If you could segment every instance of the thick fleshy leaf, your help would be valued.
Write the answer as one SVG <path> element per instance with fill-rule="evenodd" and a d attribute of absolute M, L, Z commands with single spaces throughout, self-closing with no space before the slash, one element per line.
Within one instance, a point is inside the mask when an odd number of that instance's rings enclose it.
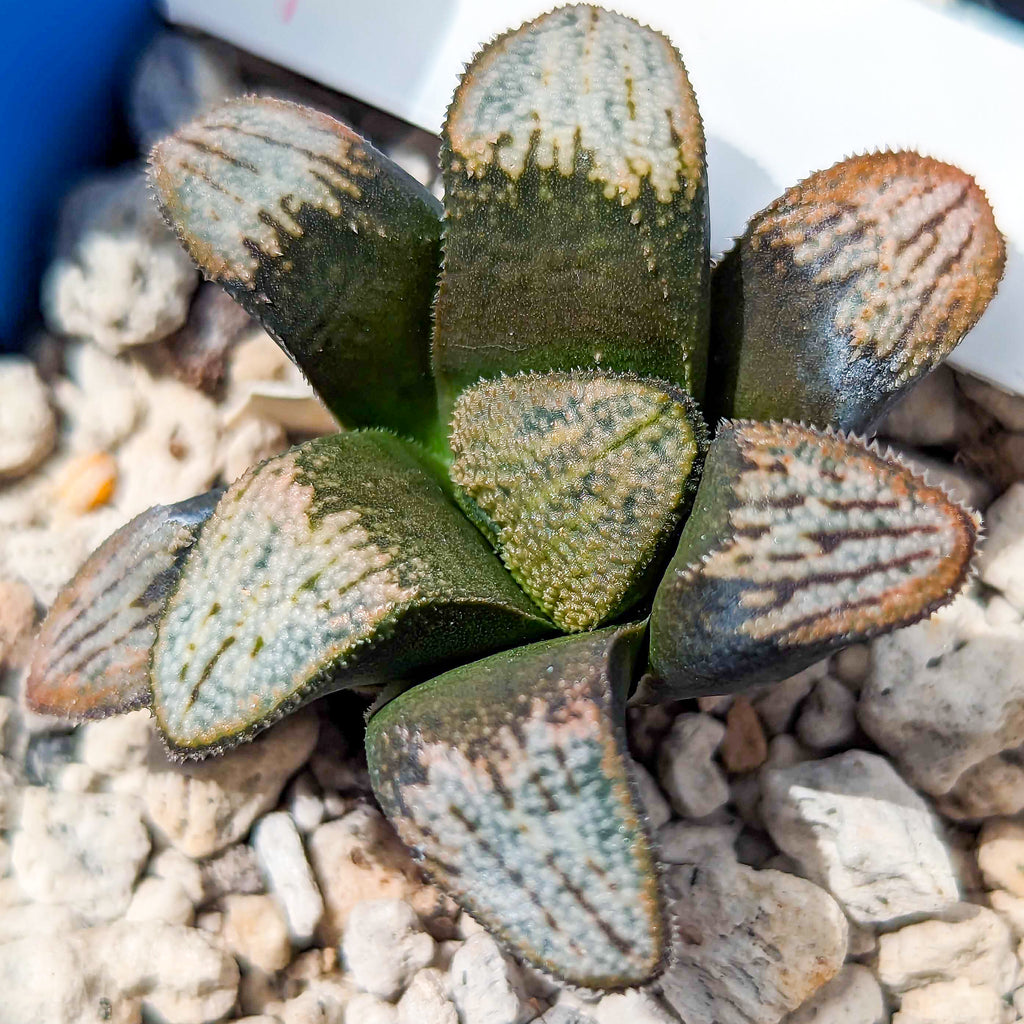
<path fill-rule="evenodd" d="M 995 292 L 1005 261 L 1005 248 L 986 197 L 971 177 L 958 168 L 909 152 L 886 152 L 851 158 L 810 176 L 752 219 L 747 231 L 715 270 L 712 285 L 712 337 L 709 394 L 719 415 L 763 419 L 798 419 L 851 430 L 866 430 L 911 384 L 942 361 L 977 321 Z"/>
<path fill-rule="evenodd" d="M 710 449 L 691 518 L 686 522 L 676 554 L 656 595 L 651 622 L 651 664 L 660 680 L 648 680 L 639 699 L 656 700 L 726 692 L 787 677 L 838 647 L 912 623 L 952 600 L 966 581 L 979 527 L 978 518 L 899 463 L 854 439 L 793 423 L 724 422 Z"/>
<path fill-rule="evenodd" d="M 653 570 L 659 569 L 689 496 L 692 464 L 707 442 L 702 420 L 694 402 L 674 387 L 624 374 L 550 372 L 498 378 L 464 390 L 455 405 L 450 442 L 455 457 L 449 471 L 461 503 L 494 544 L 508 568 L 530 596 L 564 631 L 592 628 L 618 614 L 642 594 Z"/>
<path fill-rule="evenodd" d="M 214 491 L 181 503 L 151 508 L 120 528 L 90 556 L 58 596 L 39 630 L 25 686 L 25 701 L 34 711 L 76 719 L 99 718 L 147 705 L 150 699 L 148 671 L 150 650 L 156 638 L 157 622 L 178 580 L 185 555 L 210 516 L 222 491 Z"/>
<path fill-rule="evenodd" d="M 659 972 L 666 956 L 667 933 L 653 852 L 627 765 L 622 704 L 643 629 L 631 626 L 540 643 L 459 668 L 402 694 L 371 718 L 366 736 L 371 779 L 379 802 L 407 844 L 438 883 L 519 956 L 561 980 L 586 987 L 619 988 L 643 984 Z"/>
<path fill-rule="evenodd" d="M 507 372 L 598 367 L 669 380 L 698 397 L 703 389 L 707 349 L 708 261 L 707 197 L 703 131 L 694 96 L 679 55 L 665 37 L 624 17 L 586 4 L 561 8 L 497 39 L 477 56 L 464 75 L 448 113 L 442 149 L 447 214 L 443 272 L 437 304 L 434 361 L 443 410 L 447 415 L 459 391 L 478 380 Z"/>
<path fill-rule="evenodd" d="M 188 557 L 180 583 L 159 626 L 152 667 L 153 709 L 170 748 L 181 755 L 202 754 L 243 741 L 290 710 L 332 689 L 378 684 L 540 637 L 551 630 L 453 502 L 443 473 L 416 447 L 389 434 L 373 431 L 335 435 L 314 440 L 249 471 L 225 493 L 201 538 Z"/>
<path fill-rule="evenodd" d="M 225 103 L 155 146 L 151 159 L 152 176 L 163 211 L 202 271 L 221 284 L 288 352 L 342 423 L 359 426 L 385 426 L 420 439 L 435 430 L 435 399 L 430 374 L 430 314 L 440 258 L 440 205 L 422 186 L 348 128 L 321 112 L 270 98 L 245 97 Z"/>

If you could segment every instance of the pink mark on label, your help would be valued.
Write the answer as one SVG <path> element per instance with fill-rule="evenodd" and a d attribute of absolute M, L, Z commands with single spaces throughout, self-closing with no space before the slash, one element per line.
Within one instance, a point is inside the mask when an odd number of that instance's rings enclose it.
<path fill-rule="evenodd" d="M 296 12 L 299 0 L 279 0 L 279 7 L 282 21 L 286 23 L 290 21 Z"/>

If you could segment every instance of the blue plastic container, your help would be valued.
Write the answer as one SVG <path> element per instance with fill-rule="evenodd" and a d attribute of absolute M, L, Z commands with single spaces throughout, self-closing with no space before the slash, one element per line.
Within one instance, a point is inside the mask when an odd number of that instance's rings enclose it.
<path fill-rule="evenodd" d="M 0 350 L 18 346 L 23 328 L 37 311 L 39 275 L 46 259 L 61 195 L 87 170 L 102 165 L 122 120 L 122 94 L 134 61 L 158 22 L 149 0 L 9 0 L 2 5 L 3 63 L 0 72 L 0 222 L 4 231 L 0 254 Z"/>

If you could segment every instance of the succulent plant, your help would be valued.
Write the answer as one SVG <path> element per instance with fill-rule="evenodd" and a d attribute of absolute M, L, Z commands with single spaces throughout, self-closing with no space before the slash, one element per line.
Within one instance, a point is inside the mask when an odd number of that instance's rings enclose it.
<path fill-rule="evenodd" d="M 1002 274 L 1004 246 L 983 193 L 963 171 L 907 151 L 857 156 L 811 176 L 760 213 L 712 272 L 702 120 L 679 54 L 659 33 L 592 6 L 566 6 L 488 44 L 465 71 L 443 131 L 444 206 L 360 137 L 322 113 L 272 99 L 230 101 L 154 147 L 151 176 L 162 211 L 200 267 L 241 303 L 294 359 L 348 431 L 305 443 L 252 469 L 224 491 L 144 513 L 104 543 L 59 597 L 40 633 L 26 694 L 35 709 L 85 719 L 148 704 L 173 758 L 222 753 L 316 696 L 347 687 L 376 695 L 366 736 L 371 779 L 381 806 L 428 873 L 519 956 L 570 984 L 611 989 L 647 983 L 667 963 L 671 942 L 654 849 L 627 758 L 625 704 L 717 693 L 783 678 L 841 646 L 914 622 L 954 597 L 968 575 L 979 519 L 858 435 L 946 355 L 983 312 Z"/>

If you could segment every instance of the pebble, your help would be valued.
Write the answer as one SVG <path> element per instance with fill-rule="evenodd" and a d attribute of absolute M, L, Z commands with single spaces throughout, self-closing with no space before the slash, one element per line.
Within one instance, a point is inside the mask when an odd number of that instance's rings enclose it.
<path fill-rule="evenodd" d="M 448 996 L 448 981 L 446 975 L 436 968 L 427 967 L 418 971 L 412 978 L 397 1005 L 397 1016 L 398 1024 L 459 1024 L 458 1015 L 455 1005 Z"/>
<path fill-rule="evenodd" d="M 882 991 L 873 973 L 866 967 L 856 964 L 846 964 L 837 975 L 818 990 L 814 995 L 787 1018 L 784 1024 L 889 1024 Z"/>
<path fill-rule="evenodd" d="M 849 688 L 853 693 L 858 694 L 863 683 L 869 675 L 871 666 L 871 648 L 869 644 L 860 643 L 851 645 L 838 652 L 833 658 L 830 669 L 837 679 Z"/>
<path fill-rule="evenodd" d="M 553 1006 L 538 1019 L 538 1024 L 597 1024 L 596 1018 L 582 1009 L 565 1004 Z M 631 1017 L 633 1024 L 637 1024 L 636 1019 Z"/>
<path fill-rule="evenodd" d="M 172 847 L 168 847 L 153 856 L 148 866 L 148 874 L 154 877 L 172 882 L 179 886 L 193 905 L 198 906 L 204 902 L 205 892 L 202 869 L 196 862 Z"/>
<path fill-rule="evenodd" d="M 495 940 L 483 931 L 470 937 L 453 957 L 449 971 L 451 993 L 462 1024 L 525 1024 L 536 1016 L 535 1010 L 527 999 L 518 969 L 502 952 Z"/>
<path fill-rule="evenodd" d="M 845 685 L 832 677 L 827 676 L 817 682 L 802 706 L 795 730 L 797 736 L 803 744 L 816 751 L 834 750 L 849 744 L 855 737 L 857 730 L 856 708 L 858 700 Z"/>
<path fill-rule="evenodd" d="M 826 674 L 828 664 L 827 660 L 815 664 L 791 677 L 766 687 L 758 687 L 750 698 L 769 737 L 788 732 L 797 710 L 803 700 L 810 692 L 816 682 Z"/>
<path fill-rule="evenodd" d="M 244 964 L 269 973 L 283 969 L 290 962 L 292 950 L 284 915 L 274 900 L 270 896 L 230 894 L 223 899 L 224 918 L 222 936 L 226 948 Z"/>
<path fill-rule="evenodd" d="M 1012 760 L 1001 753 L 985 759 L 962 773 L 951 790 L 936 800 L 936 807 L 946 817 L 959 820 L 1013 815 L 1024 809 L 1024 770 L 1018 762 L 1018 756 L 1015 750 L 1009 752 Z"/>
<path fill-rule="evenodd" d="M 759 717 L 748 699 L 741 694 L 735 697 L 727 712 L 725 732 L 719 750 L 723 765 L 730 773 L 743 773 L 755 770 L 765 762 L 768 754 L 768 745 Z"/>
<path fill-rule="evenodd" d="M 763 772 L 761 817 L 777 846 L 796 860 L 806 876 L 827 888 L 853 920 L 861 924 L 889 924 L 911 914 L 934 914 L 958 902 L 959 896 L 952 863 L 938 832 L 937 824 L 924 801 L 906 784 L 883 757 L 862 751 L 853 750 L 826 759 Z"/>
<path fill-rule="evenodd" d="M 1006 1005 L 998 993 L 990 988 L 972 985 L 963 978 L 950 982 L 938 982 L 908 992 L 903 997 L 900 1010 L 893 1015 L 891 1024 L 1007 1024 L 1012 1018 Z"/>
<path fill-rule="evenodd" d="M 26 661 L 36 620 L 35 601 L 31 588 L 24 581 L 11 579 L 0 579 L 0 667 L 21 665 Z"/>
<path fill-rule="evenodd" d="M 1024 662 L 1024 630 L 1017 626 L 995 628 L 987 621 L 983 604 L 967 594 L 928 619 L 880 638 L 873 643 L 873 670 L 861 693 L 858 716 L 862 729 L 898 764 L 902 773 L 917 788 L 937 797 L 949 792 L 966 770 L 1003 751 L 1018 746 L 1024 733 L 1024 677 L 1017 667 Z"/>
<path fill-rule="evenodd" d="M 1002 592 L 1010 604 L 1019 612 L 1024 613 L 1024 481 L 1014 484 L 988 508 L 985 518 L 986 537 L 978 559 L 978 569 L 981 579 L 987 584 Z"/>
<path fill-rule="evenodd" d="M 1024 938 L 1024 897 L 1014 895 L 1002 890 L 995 890 L 988 894 L 989 901 L 993 909 L 999 914 L 1010 929 L 1016 939 Z"/>
<path fill-rule="evenodd" d="M 102 451 L 92 451 L 72 456 L 62 467 L 56 481 L 54 496 L 60 509 L 71 514 L 80 515 L 105 505 L 109 502 L 117 485 L 118 475 L 117 463 L 109 453 Z"/>
<path fill-rule="evenodd" d="M 17 356 L 2 356 L 0 360 L 0 483 L 25 475 L 37 467 L 52 452 L 56 439 L 56 419 L 50 403 L 48 390 L 30 360 Z"/>
<path fill-rule="evenodd" d="M 1011 393 L 967 374 L 957 373 L 957 382 L 961 390 L 968 399 L 981 407 L 1000 422 L 1007 431 L 1016 432 L 1024 432 L 1024 397 Z"/>
<path fill-rule="evenodd" d="M 300 949 L 310 945 L 324 911 L 323 900 L 306 857 L 299 831 L 289 813 L 280 811 L 268 814 L 259 819 L 253 830 L 251 843 L 269 892 L 277 901 L 285 916 L 291 941 Z"/>
<path fill-rule="evenodd" d="M 599 1000 L 592 1008 L 588 1008 L 597 1024 L 622 1024 L 627 1021 L 631 1024 L 675 1024 L 676 1017 L 658 1000 L 648 992 L 637 990 L 630 990 L 625 992 L 606 995 Z"/>
<path fill-rule="evenodd" d="M 978 864 L 985 881 L 991 888 L 1002 889 L 1018 897 L 1024 897 L 1024 824 L 1010 820 L 994 819 L 985 823 L 978 838 Z"/>
<path fill-rule="evenodd" d="M 86 723 L 79 729 L 77 753 L 82 762 L 99 772 L 112 775 L 145 765 L 155 740 L 155 733 L 152 714 L 147 708 L 128 713 Z"/>
<path fill-rule="evenodd" d="M 729 797 L 728 784 L 723 773 L 713 759 L 725 733 L 723 724 L 709 715 L 685 713 L 677 717 L 662 744 L 658 760 L 658 773 L 661 784 L 674 810 L 684 817 L 701 818 L 724 806 Z"/>
<path fill-rule="evenodd" d="M 239 843 L 229 846 L 218 855 L 202 861 L 200 865 L 204 902 L 211 902 L 231 893 L 256 894 L 264 891 L 264 884 L 256 857 L 252 849 L 247 845 Z"/>
<path fill-rule="evenodd" d="M 189 895 L 180 883 L 172 879 L 156 877 L 148 877 L 142 879 L 135 889 L 124 917 L 127 921 L 162 921 L 170 924 L 191 925 L 194 919 L 194 907 Z"/>
<path fill-rule="evenodd" d="M 221 457 L 223 461 L 223 475 L 225 480 L 230 482 L 236 480 L 251 466 L 284 452 L 288 447 L 288 437 L 283 427 L 273 420 L 247 415 L 225 431 L 221 444 Z"/>
<path fill-rule="evenodd" d="M 405 901 L 394 899 L 360 901 L 352 909 L 347 920 L 341 947 L 347 969 L 359 989 L 389 1000 L 397 998 L 413 975 L 432 961 L 434 954 L 434 940 L 423 929 L 416 912 Z"/>
<path fill-rule="evenodd" d="M 657 831 L 658 858 L 666 864 L 686 864 L 699 863 L 712 854 L 730 856 L 741 828 L 741 822 L 734 818 L 718 824 L 699 824 L 683 821 L 671 821 Z"/>
<path fill-rule="evenodd" d="M 1018 967 L 1010 930 L 997 913 L 987 908 L 968 904 L 962 904 L 946 914 L 946 919 L 923 921 L 880 936 L 877 963 L 878 979 L 891 990 L 900 993 L 938 981 L 965 980 L 973 985 L 987 986 L 1004 995 L 1012 991 L 1017 981 Z"/>
<path fill-rule="evenodd" d="M 668 822 L 672 816 L 671 808 L 662 791 L 653 777 L 642 764 L 631 759 L 631 772 L 633 780 L 639 793 L 641 804 L 646 812 L 649 827 L 655 831 Z"/>
<path fill-rule="evenodd" d="M 19 884 L 28 896 L 39 903 L 66 905 L 91 922 L 110 921 L 124 914 L 131 900 L 133 885 L 150 853 L 150 839 L 135 801 L 117 795 L 54 792 L 41 787 L 27 787 L 22 794 L 20 824 L 12 842 L 12 865 Z"/>
<path fill-rule="evenodd" d="M 344 1024 L 398 1024 L 398 1011 L 395 1005 L 368 993 L 359 993 L 348 1002 L 344 1009 Z M 330 1017 L 325 1015 L 323 1024 L 334 1024 L 334 1020 Z"/>
<path fill-rule="evenodd" d="M 160 835 L 186 855 L 195 858 L 207 857 L 242 838 L 258 816 L 273 808 L 287 781 L 307 759 L 316 742 L 317 716 L 314 710 L 308 710 L 288 717 L 247 744 L 223 756 L 185 764 L 154 763 L 146 780 L 145 799 L 148 818 Z"/>
<path fill-rule="evenodd" d="M 284 802 L 286 808 L 299 832 L 305 834 L 312 832 L 325 819 L 325 805 L 318 782 L 311 772 L 305 771 L 296 777 L 286 790 Z"/>
<path fill-rule="evenodd" d="M 174 131 L 219 102 L 244 91 L 230 49 L 225 46 L 198 41 L 178 31 L 166 30 L 158 33 L 148 45 L 136 65 L 128 93 L 127 112 L 130 127 L 141 150 L 146 151 L 162 137 Z"/>
<path fill-rule="evenodd" d="M 195 929 L 153 922 L 120 922 L 63 934 L 30 937 L 0 945 L 0 989 L 4 994 L 2 1012 L 4 1024 L 41 1024 L 45 1022 L 92 1022 L 104 1019 L 134 1024 L 145 1014 L 147 1019 L 173 1021 L 177 1024 L 207 1024 L 222 1019 L 235 1003 L 239 977 L 236 961 Z"/>
<path fill-rule="evenodd" d="M 680 929 L 674 960 L 660 982 L 665 999 L 687 1024 L 776 1024 L 783 1015 L 795 1009 L 838 972 L 846 955 L 847 923 L 836 901 L 811 882 L 772 870 L 758 871 L 713 854 L 700 864 L 678 867 L 669 872 L 669 887 L 676 899 L 671 908 Z"/>
<path fill-rule="evenodd" d="M 924 446 L 940 446 L 953 442 L 957 435 L 957 401 L 956 384 L 953 371 L 945 366 L 940 366 L 916 383 L 906 395 L 900 399 L 885 417 L 879 427 L 879 434 L 913 445 Z"/>
<path fill-rule="evenodd" d="M 340 941 L 352 909 L 362 900 L 404 899 L 422 913 L 430 897 L 417 868 L 390 826 L 377 809 L 362 805 L 343 817 L 323 824 L 309 836 L 308 853 L 326 908 L 318 933 L 319 940 L 324 944 L 334 944 Z"/>
<path fill-rule="evenodd" d="M 142 168 L 131 167 L 105 174 L 76 187 L 65 200 L 60 217 L 56 257 L 45 272 L 42 287 L 42 307 L 49 328 L 59 333 L 89 338 L 110 352 L 159 340 L 183 325 L 199 277 L 191 260 L 164 223 L 149 193 Z"/>

